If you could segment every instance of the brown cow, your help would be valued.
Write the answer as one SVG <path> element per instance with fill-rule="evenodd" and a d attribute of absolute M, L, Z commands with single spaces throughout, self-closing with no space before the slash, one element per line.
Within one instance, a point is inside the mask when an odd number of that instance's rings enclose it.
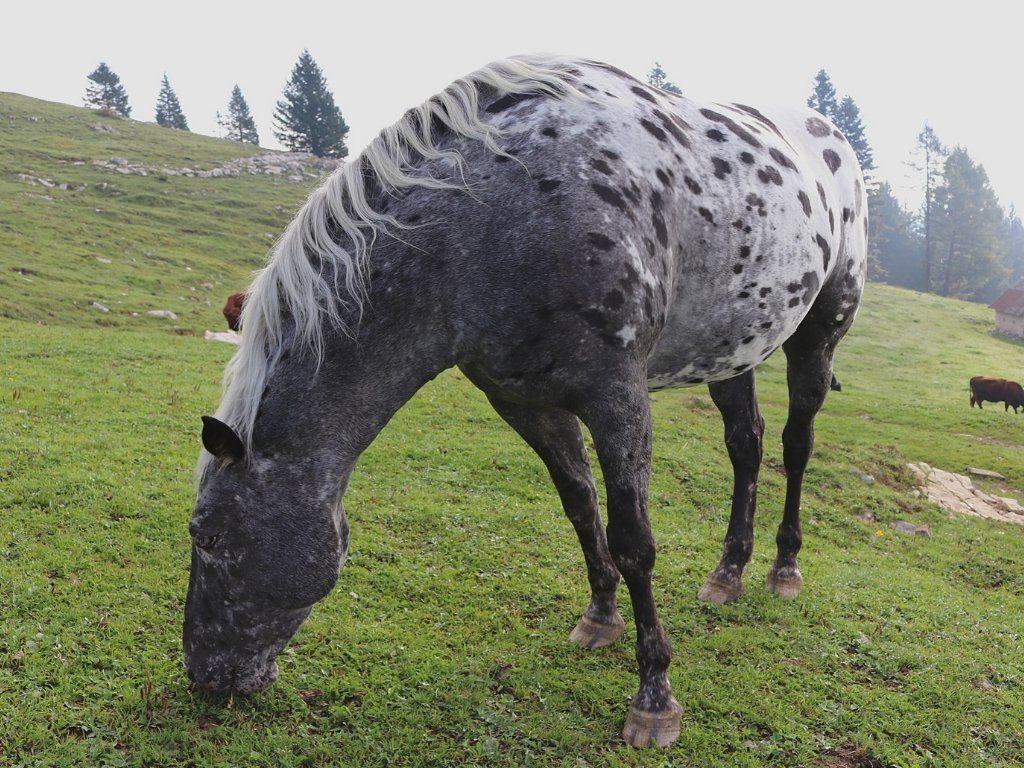
<path fill-rule="evenodd" d="M 1005 379 L 978 376 L 970 379 L 970 401 L 972 408 L 976 403 L 981 410 L 983 401 L 1004 402 L 1004 412 L 1012 406 L 1016 414 L 1019 407 L 1024 408 L 1024 388 L 1017 382 Z"/>
<path fill-rule="evenodd" d="M 239 331 L 240 316 L 244 302 L 247 297 L 247 292 L 240 292 L 229 296 L 223 309 L 223 313 L 227 321 L 229 328 L 234 331 Z"/>

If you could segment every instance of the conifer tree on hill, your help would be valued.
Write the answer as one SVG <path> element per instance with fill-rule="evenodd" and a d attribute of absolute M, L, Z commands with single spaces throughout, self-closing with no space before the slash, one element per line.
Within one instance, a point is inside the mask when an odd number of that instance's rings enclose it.
<path fill-rule="evenodd" d="M 867 141 L 859 108 L 851 96 L 845 96 L 840 103 L 833 119 L 835 123 L 850 144 L 856 155 L 863 174 L 870 185 L 871 172 L 876 168 L 871 147 Z"/>
<path fill-rule="evenodd" d="M 807 105 L 833 121 L 839 109 L 839 104 L 836 91 L 826 71 L 822 69 L 816 74 L 814 88 L 811 95 L 807 101 Z"/>
<path fill-rule="evenodd" d="M 86 88 L 85 105 L 97 109 L 107 110 L 126 118 L 130 116 L 131 108 L 128 103 L 128 96 L 118 76 L 108 66 L 105 62 L 101 62 L 94 71 L 87 76 L 90 83 Z"/>
<path fill-rule="evenodd" d="M 157 101 L 155 118 L 157 123 L 162 126 L 175 128 L 180 130 L 189 131 L 188 125 L 177 97 L 170 85 L 167 75 L 164 74 Z"/>
<path fill-rule="evenodd" d="M 654 67 L 648 72 L 647 83 L 653 86 L 677 95 L 682 95 L 682 92 L 678 85 L 668 79 L 667 74 L 658 61 L 655 61 Z"/>
<path fill-rule="evenodd" d="M 321 70 L 306 49 L 300 56 L 292 71 L 290 79 L 286 85 L 281 99 L 277 102 L 274 114 L 275 123 L 274 134 L 283 144 L 293 151 L 308 151 L 320 157 L 345 158 L 349 153 L 344 141 L 349 129 L 336 105 Z"/>
<path fill-rule="evenodd" d="M 250 112 L 249 107 L 237 83 L 233 88 L 229 102 L 227 115 L 217 114 L 218 123 L 225 132 L 225 137 L 231 140 L 255 145 L 259 145 L 259 138 L 254 120 Z"/>

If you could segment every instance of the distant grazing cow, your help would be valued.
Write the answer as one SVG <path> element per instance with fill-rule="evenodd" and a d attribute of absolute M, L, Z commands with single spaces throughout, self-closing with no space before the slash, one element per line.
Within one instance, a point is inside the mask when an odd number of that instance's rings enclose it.
<path fill-rule="evenodd" d="M 227 321 L 229 328 L 234 331 L 239 331 L 239 326 L 240 316 L 244 302 L 247 296 L 246 292 L 240 292 L 229 296 L 223 309 L 223 313 Z"/>
<path fill-rule="evenodd" d="M 972 408 L 976 403 L 981 410 L 983 401 L 1004 402 L 1004 412 L 1012 406 L 1016 414 L 1019 407 L 1024 409 L 1024 388 L 1019 383 L 1005 379 L 979 376 L 970 379 L 970 401 Z"/>

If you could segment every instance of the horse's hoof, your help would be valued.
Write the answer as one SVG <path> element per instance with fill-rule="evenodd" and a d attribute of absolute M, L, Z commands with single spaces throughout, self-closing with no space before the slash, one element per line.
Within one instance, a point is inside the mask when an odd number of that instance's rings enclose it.
<path fill-rule="evenodd" d="M 668 747 L 678 738 L 681 728 L 681 708 L 675 700 L 671 699 L 668 707 L 662 712 L 655 712 L 640 710 L 631 706 L 622 734 L 625 741 L 633 747 L 646 748 L 653 743 L 660 747 Z"/>
<path fill-rule="evenodd" d="M 712 603 L 720 605 L 735 601 L 741 596 L 743 589 L 742 582 L 738 580 L 732 584 L 716 579 L 711 575 L 707 580 L 698 593 L 698 600 Z"/>
<path fill-rule="evenodd" d="M 794 566 L 788 566 L 777 568 L 773 566 L 768 575 L 766 586 L 769 591 L 787 599 L 795 598 L 799 595 L 803 584 L 802 576 L 798 568 Z"/>
<path fill-rule="evenodd" d="M 570 634 L 569 640 L 586 649 L 592 650 L 608 646 L 618 639 L 625 629 L 625 621 L 616 613 L 610 622 L 602 623 L 593 620 L 584 615 Z"/>

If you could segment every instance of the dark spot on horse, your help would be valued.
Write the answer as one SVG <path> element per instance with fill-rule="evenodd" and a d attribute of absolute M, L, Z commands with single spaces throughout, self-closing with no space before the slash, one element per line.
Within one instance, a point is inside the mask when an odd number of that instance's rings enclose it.
<path fill-rule="evenodd" d="M 763 170 L 758 170 L 758 176 L 761 181 L 765 183 L 773 183 L 781 186 L 783 182 L 781 175 L 777 169 L 773 166 L 765 166 Z"/>
<path fill-rule="evenodd" d="M 844 207 L 842 213 L 842 218 L 844 223 L 848 222 L 852 217 L 852 213 L 849 209 Z"/>
<path fill-rule="evenodd" d="M 808 195 L 802 189 L 798 193 L 798 197 L 804 212 L 807 217 L 810 217 L 812 213 L 811 204 Z"/>
<path fill-rule="evenodd" d="M 667 175 L 661 168 L 655 170 L 657 177 L 662 184 L 666 186 L 670 186 L 670 181 Z"/>
<path fill-rule="evenodd" d="M 604 296 L 604 305 L 613 310 L 622 306 L 624 302 L 623 294 L 617 290 L 611 290 Z"/>
<path fill-rule="evenodd" d="M 599 197 L 605 202 L 623 211 L 627 210 L 626 204 L 621 195 L 616 191 L 604 185 L 593 183 L 592 188 Z"/>
<path fill-rule="evenodd" d="M 745 259 L 750 257 L 751 252 L 751 248 L 748 244 L 740 247 L 740 257 Z"/>
<path fill-rule="evenodd" d="M 650 256 L 654 256 L 655 252 L 655 245 L 653 241 L 649 238 L 645 236 L 643 239 L 646 248 Z"/>
<path fill-rule="evenodd" d="M 713 225 L 715 224 L 714 219 L 712 212 L 708 209 L 704 207 L 699 207 L 698 212 L 704 219 Z"/>
<path fill-rule="evenodd" d="M 662 247 L 667 247 L 667 232 L 664 220 L 660 210 L 655 210 L 652 214 L 652 221 L 657 238 Z"/>
<path fill-rule="evenodd" d="M 738 219 L 733 222 L 732 221 L 732 226 L 737 229 L 742 230 L 744 226 L 744 222 L 740 219 Z"/>
<path fill-rule="evenodd" d="M 653 313 L 653 309 L 650 297 L 646 297 L 644 301 L 644 307 L 645 315 L 651 320 L 652 324 L 654 320 Z"/>
<path fill-rule="evenodd" d="M 601 233 L 595 232 L 588 232 L 587 236 L 589 244 L 603 251 L 610 251 L 614 246 L 616 242 Z"/>
<path fill-rule="evenodd" d="M 747 291 L 742 291 L 737 294 L 738 298 L 745 299 L 749 298 L 751 294 Z"/>
<path fill-rule="evenodd" d="M 827 241 L 820 234 L 816 234 L 816 242 L 821 250 L 823 255 L 824 268 L 827 270 L 830 259 L 830 247 Z"/>
<path fill-rule="evenodd" d="M 661 195 L 658 191 L 654 190 L 651 194 L 650 198 L 653 209 L 659 210 L 663 208 L 663 203 Z"/>
<path fill-rule="evenodd" d="M 762 323 L 761 323 L 760 327 L 766 330 L 771 328 L 774 322 L 770 321 L 766 321 Z"/>
<path fill-rule="evenodd" d="M 833 149 L 824 149 L 822 154 L 824 161 L 834 175 L 841 165 L 841 160 L 838 154 Z"/>
<path fill-rule="evenodd" d="M 837 130 L 833 130 L 833 136 L 841 142 L 846 143 L 846 140 L 843 134 Z"/>
<path fill-rule="evenodd" d="M 495 114 L 506 110 L 526 100 L 539 97 L 540 93 L 517 93 L 515 94 L 507 94 L 501 97 L 489 105 L 485 111 L 491 114 Z"/>
<path fill-rule="evenodd" d="M 755 160 L 754 156 L 749 152 L 745 151 L 740 154 L 741 161 L 747 164 L 754 164 Z"/>
<path fill-rule="evenodd" d="M 640 202 L 639 190 L 634 181 L 629 187 L 624 186 L 620 188 L 622 192 L 629 200 L 635 204 Z"/>
<path fill-rule="evenodd" d="M 728 140 L 724 133 L 717 129 L 709 129 L 706 133 L 707 137 L 717 142 L 724 142 Z"/>
<path fill-rule="evenodd" d="M 835 230 L 835 226 L 834 215 L 831 207 L 828 212 L 830 228 L 831 232 L 834 234 Z"/>
<path fill-rule="evenodd" d="M 538 187 L 541 192 L 550 192 L 557 188 L 561 185 L 561 181 L 556 179 L 543 179 L 538 182 Z"/>
<path fill-rule="evenodd" d="M 813 136 L 821 138 L 829 135 L 832 130 L 828 124 L 819 118 L 814 116 L 807 118 L 805 125 L 809 133 Z"/>
<path fill-rule="evenodd" d="M 648 101 L 652 103 L 657 104 L 658 102 L 656 98 L 640 86 L 633 86 L 630 90 L 635 94 Z"/>
<path fill-rule="evenodd" d="M 552 127 L 547 127 L 541 130 L 542 134 L 551 138 L 558 138 L 558 133 L 556 129 Z"/>
<path fill-rule="evenodd" d="M 740 274 L 742 273 L 744 268 L 742 264 L 737 263 L 733 265 L 732 269 L 735 274 Z"/>
<path fill-rule="evenodd" d="M 694 180 L 688 176 L 684 176 L 684 182 L 691 192 L 698 195 L 702 193 L 702 189 L 700 185 Z"/>
<path fill-rule="evenodd" d="M 748 344 L 752 342 L 755 338 L 756 337 L 752 335 L 744 338 L 741 341 L 742 344 Z"/>
<path fill-rule="evenodd" d="M 810 305 L 813 301 L 814 297 L 817 293 L 820 282 L 816 273 L 808 271 L 803 274 L 801 284 L 806 289 L 801 299 L 805 305 Z"/>
<path fill-rule="evenodd" d="M 612 175 L 613 171 L 605 160 L 598 158 L 591 158 L 591 165 L 600 172 L 607 175 Z"/>
<path fill-rule="evenodd" d="M 750 115 L 768 127 L 777 134 L 782 136 L 782 134 L 774 123 L 757 109 L 743 104 L 736 103 L 732 106 Z"/>
<path fill-rule="evenodd" d="M 822 205 L 823 210 L 828 210 L 828 206 L 826 198 L 826 194 L 824 189 L 821 183 L 817 181 L 817 188 Z"/>
<path fill-rule="evenodd" d="M 673 136 L 676 141 L 686 148 L 690 148 L 691 144 L 688 138 L 683 132 L 679 124 L 669 119 L 669 117 L 659 110 L 654 110 L 653 113 L 659 120 L 666 131 Z"/>
<path fill-rule="evenodd" d="M 788 292 L 793 293 L 800 291 L 802 286 L 801 283 L 795 282 L 790 282 L 787 286 Z"/>
<path fill-rule="evenodd" d="M 603 313 L 597 308 L 592 307 L 581 311 L 580 314 L 590 325 L 598 329 L 602 329 L 606 327 L 607 323 L 607 319 Z"/>
<path fill-rule="evenodd" d="M 787 156 L 776 148 L 772 147 L 769 151 L 770 156 L 780 165 L 790 169 L 795 170 L 795 166 Z"/>
<path fill-rule="evenodd" d="M 665 131 L 645 118 L 642 118 L 639 123 L 650 133 L 660 141 L 665 141 L 667 137 Z"/>
<path fill-rule="evenodd" d="M 609 149 L 602 149 L 601 153 L 611 160 L 617 160 L 621 157 L 619 154 Z"/>
<path fill-rule="evenodd" d="M 788 305 L 791 308 L 798 306 L 800 303 L 800 297 L 794 297 L 789 300 Z"/>
<path fill-rule="evenodd" d="M 724 179 L 726 175 L 732 172 L 731 164 L 725 160 L 718 157 L 713 157 L 712 161 L 714 168 L 714 175 L 719 179 Z"/>
<path fill-rule="evenodd" d="M 763 298 L 767 297 L 771 293 L 772 289 L 769 287 L 762 287 L 759 292 L 760 297 Z"/>
<path fill-rule="evenodd" d="M 759 149 L 762 145 L 748 130 L 736 123 L 733 119 L 709 109 L 700 109 L 702 115 L 708 119 L 726 126 L 731 132 L 750 145 Z"/>

